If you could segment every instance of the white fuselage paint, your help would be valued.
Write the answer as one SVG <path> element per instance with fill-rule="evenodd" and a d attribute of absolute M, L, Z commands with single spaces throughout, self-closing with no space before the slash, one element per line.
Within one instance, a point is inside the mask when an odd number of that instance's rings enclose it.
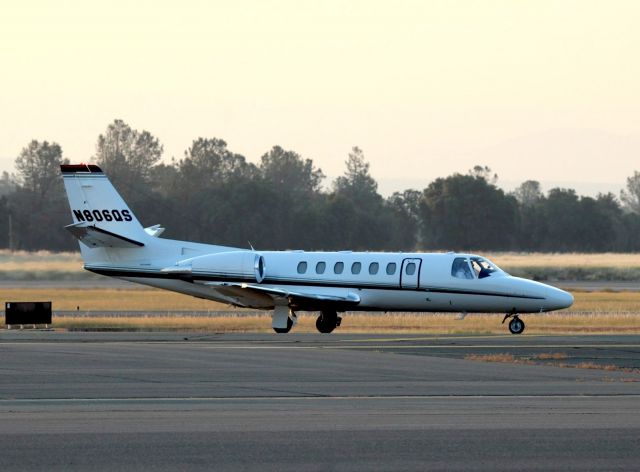
<path fill-rule="evenodd" d="M 153 238 L 144 247 L 135 251 L 149 254 L 133 264 L 128 254 L 129 249 L 111 249 L 113 264 L 86 265 L 87 269 L 138 283 L 244 307 L 271 309 L 275 306 L 270 296 L 262 298 L 230 296 L 214 284 L 228 282 L 238 282 L 265 287 L 315 295 L 346 297 L 351 293 L 361 300 L 357 306 L 349 307 L 350 311 L 482 312 L 522 313 L 552 311 L 570 306 L 574 300 L 569 293 L 541 283 L 511 276 L 499 270 L 484 278 L 462 279 L 451 275 L 451 267 L 454 259 L 473 255 L 454 253 L 386 253 L 362 252 L 254 251 Z M 256 256 L 262 256 L 264 263 L 264 278 L 256 277 L 252 262 Z M 403 260 L 416 262 L 416 273 L 407 276 Z M 216 265 L 215 260 L 220 253 L 230 256 L 225 266 Z M 378 263 L 377 273 L 369 274 L 371 263 Z M 352 273 L 353 263 L 360 263 L 360 273 Z M 387 274 L 387 264 L 395 264 L 395 272 Z M 299 263 L 306 263 L 306 272 L 298 273 Z M 339 262 L 343 264 L 342 273 L 337 274 L 334 269 Z M 319 263 L 325 263 L 321 274 L 316 269 Z M 244 261 L 234 267 L 233 259 Z M 205 259 L 204 264 L 198 264 L 197 259 Z M 206 259 L 213 259 L 209 267 L 206 263 Z M 182 271 L 181 267 L 189 267 L 190 271 Z"/>
<path fill-rule="evenodd" d="M 512 314 L 549 311 L 569 307 L 574 299 L 569 293 L 544 284 L 511 276 L 496 268 L 487 276 L 469 261 L 483 261 L 477 255 L 445 253 L 316 252 L 291 251 L 259 251 L 165 239 L 158 237 L 162 230 L 156 226 L 145 229 L 102 171 L 96 165 L 61 165 L 73 221 L 67 228 L 79 241 L 85 268 L 94 272 L 164 289 L 244 307 L 274 309 L 274 328 L 287 327 L 287 310 L 338 311 L 499 312 Z M 467 262 L 457 270 L 460 261 Z"/>

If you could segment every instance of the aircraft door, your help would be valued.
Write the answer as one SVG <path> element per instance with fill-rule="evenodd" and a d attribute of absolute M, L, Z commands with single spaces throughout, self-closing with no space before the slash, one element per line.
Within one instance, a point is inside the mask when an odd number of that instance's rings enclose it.
<path fill-rule="evenodd" d="M 419 258 L 408 258 L 403 260 L 400 275 L 400 284 L 401 288 L 406 289 L 416 289 L 419 285 L 419 281 L 421 265 L 422 260 Z"/>

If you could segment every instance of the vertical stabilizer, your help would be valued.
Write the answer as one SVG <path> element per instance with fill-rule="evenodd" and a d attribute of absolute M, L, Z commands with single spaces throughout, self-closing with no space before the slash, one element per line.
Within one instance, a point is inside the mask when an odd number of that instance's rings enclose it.
<path fill-rule="evenodd" d="M 67 228 L 81 241 L 81 250 L 83 244 L 88 247 L 131 247 L 142 246 L 148 235 L 134 214 L 99 167 L 95 165 L 78 164 L 80 165 L 61 165 L 61 170 L 73 220 L 73 224 Z"/>

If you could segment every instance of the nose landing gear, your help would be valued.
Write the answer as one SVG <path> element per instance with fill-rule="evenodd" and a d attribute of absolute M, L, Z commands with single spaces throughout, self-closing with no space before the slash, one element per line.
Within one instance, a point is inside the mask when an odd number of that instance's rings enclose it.
<path fill-rule="evenodd" d="M 520 334 L 524 331 L 525 327 L 525 322 L 520 319 L 516 313 L 507 313 L 503 319 L 502 323 L 504 323 L 507 319 L 512 318 L 508 325 L 509 331 L 513 334 Z"/>

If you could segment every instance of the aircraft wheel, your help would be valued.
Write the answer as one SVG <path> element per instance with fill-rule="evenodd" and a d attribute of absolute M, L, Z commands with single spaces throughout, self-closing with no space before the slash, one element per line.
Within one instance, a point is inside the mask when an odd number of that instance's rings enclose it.
<path fill-rule="evenodd" d="M 512 320 L 510 321 L 509 326 L 509 331 L 513 334 L 520 334 L 524 331 L 525 327 L 525 323 L 518 317 L 514 316 Z"/>
<path fill-rule="evenodd" d="M 316 320 L 316 327 L 319 332 L 325 334 L 331 333 L 340 323 L 341 319 L 337 315 L 335 311 L 330 312 L 326 311 L 321 313 Z"/>
<path fill-rule="evenodd" d="M 282 334 L 287 333 L 290 331 L 293 326 L 294 322 L 293 321 L 289 316 L 287 319 L 287 327 L 285 328 L 273 328 L 276 333 Z"/>

